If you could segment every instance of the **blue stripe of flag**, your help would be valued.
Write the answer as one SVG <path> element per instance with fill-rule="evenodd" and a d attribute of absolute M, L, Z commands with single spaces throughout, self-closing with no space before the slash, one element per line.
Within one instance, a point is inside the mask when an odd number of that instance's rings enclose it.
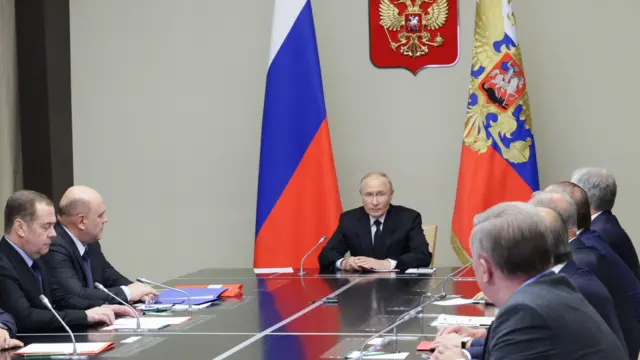
<path fill-rule="evenodd" d="M 321 74 L 311 4 L 307 1 L 269 67 L 267 75 L 260 155 L 256 228 L 256 236 L 297 168 L 302 158 L 326 116 Z"/>

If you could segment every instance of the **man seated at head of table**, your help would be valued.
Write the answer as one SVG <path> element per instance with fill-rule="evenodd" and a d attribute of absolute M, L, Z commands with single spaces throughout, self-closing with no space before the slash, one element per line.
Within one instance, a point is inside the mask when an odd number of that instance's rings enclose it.
<path fill-rule="evenodd" d="M 474 217 L 474 226 L 471 236 L 471 248 L 474 268 L 478 285 L 500 310 L 486 334 L 483 355 L 484 359 L 570 360 L 587 359 L 627 359 L 626 350 L 605 322 L 565 276 L 559 275 L 552 269 L 553 259 L 552 243 L 547 223 L 539 209 L 528 203 L 501 203 Z M 462 350 L 462 343 L 439 341 L 431 360 L 454 360 L 471 358 L 470 354 Z"/>
<path fill-rule="evenodd" d="M 360 190 L 363 206 L 343 212 L 340 217 L 338 227 L 319 255 L 318 260 L 321 271 L 332 271 L 341 270 L 350 271 L 389 270 L 393 269 L 404 270 L 417 267 L 426 267 L 430 265 L 432 256 L 422 228 L 421 214 L 410 208 L 391 204 L 394 193 L 393 185 L 386 173 L 378 172 L 372 172 L 364 176 L 361 181 Z M 348 258 L 343 258 L 348 251 L 352 255 Z"/>
<path fill-rule="evenodd" d="M 68 294 L 52 284 L 46 267 L 39 259 L 49 251 L 51 239 L 56 236 L 54 229 L 56 218 L 52 201 L 44 195 L 34 191 L 20 190 L 11 195 L 7 201 L 4 212 L 4 236 L 0 241 L 0 302 L 0 306 L 15 318 L 18 331 L 23 333 L 38 332 L 63 329 L 56 316 L 41 302 L 40 296 L 44 295 L 68 326 L 84 326 L 92 324 L 112 324 L 116 315 L 134 315 L 126 306 L 108 305 L 86 309 L 85 304 L 74 301 Z"/>

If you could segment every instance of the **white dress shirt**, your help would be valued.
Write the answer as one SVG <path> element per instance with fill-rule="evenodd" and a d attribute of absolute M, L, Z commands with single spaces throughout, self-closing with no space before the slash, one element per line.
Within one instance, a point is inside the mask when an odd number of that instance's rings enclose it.
<path fill-rule="evenodd" d="M 74 242 L 81 256 L 82 257 L 87 248 L 87 246 L 83 245 L 66 227 L 62 226 L 64 229 L 70 236 Z M 121 287 L 125 294 L 127 298 L 127 300 L 130 300 L 130 292 L 127 286 L 121 286 Z"/>
<path fill-rule="evenodd" d="M 558 274 L 561 270 L 567 263 L 568 262 L 563 262 L 565 263 L 558 264 L 552 267 L 551 270 Z"/>
<path fill-rule="evenodd" d="M 374 216 L 369 215 L 370 223 L 370 227 L 372 243 L 373 245 L 374 237 L 376 230 L 375 221 L 378 220 L 381 222 L 380 229 L 381 232 L 383 230 L 386 213 L 381 216 L 381 217 L 377 218 L 373 217 Z M 385 259 L 390 262 L 391 265 L 391 269 L 394 269 L 396 267 L 397 261 L 390 259 Z M 342 258 L 338 260 L 337 259 L 336 266 L 338 269 L 342 269 L 341 266 L 342 262 L 345 258 Z"/>
<path fill-rule="evenodd" d="M 597 213 L 592 215 L 591 218 L 592 221 L 603 212 L 599 212 Z"/>

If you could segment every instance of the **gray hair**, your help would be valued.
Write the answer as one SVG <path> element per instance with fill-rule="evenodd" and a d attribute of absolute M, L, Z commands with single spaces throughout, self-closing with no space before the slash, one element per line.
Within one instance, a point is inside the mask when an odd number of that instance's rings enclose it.
<path fill-rule="evenodd" d="M 552 263 L 552 252 L 548 237 L 548 231 L 543 217 L 533 205 L 517 202 L 508 202 L 495 205 L 482 213 L 475 216 L 474 221 L 474 228 L 471 234 L 471 250 L 474 255 L 483 254 L 504 274 L 509 276 L 520 275 L 534 276 L 548 269 Z"/>
<path fill-rule="evenodd" d="M 382 172 L 369 172 L 363 176 L 360 182 L 360 191 L 362 191 L 362 185 L 364 181 L 370 178 L 375 176 L 384 178 L 388 183 L 389 185 L 390 191 L 393 191 L 394 189 L 393 185 L 389 177 L 386 173 Z"/>
<path fill-rule="evenodd" d="M 611 210 L 613 209 L 617 193 L 617 186 L 616 181 L 613 175 L 603 168 L 591 167 L 581 168 L 573 172 L 571 177 L 571 181 L 584 189 L 587 194 L 591 208 L 596 211 L 602 211 Z"/>
<path fill-rule="evenodd" d="M 543 207 L 551 209 L 557 212 L 561 217 L 568 229 L 577 229 L 577 208 L 575 203 L 569 194 L 568 194 L 563 190 L 554 188 L 543 191 L 539 191 L 534 193 L 529 203 L 537 207 Z"/>
<path fill-rule="evenodd" d="M 568 230 L 566 224 L 559 213 L 553 209 L 545 207 L 539 207 L 539 210 L 544 217 L 549 235 L 549 240 L 553 255 L 553 261 L 554 265 L 565 263 L 573 259 L 568 237 Z"/>

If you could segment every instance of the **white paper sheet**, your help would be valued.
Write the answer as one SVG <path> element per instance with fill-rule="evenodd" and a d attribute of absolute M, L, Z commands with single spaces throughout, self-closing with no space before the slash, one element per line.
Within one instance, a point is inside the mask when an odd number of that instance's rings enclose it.
<path fill-rule="evenodd" d="M 191 319 L 190 317 L 140 317 L 140 327 L 143 329 L 150 329 L 155 330 L 163 328 L 170 325 L 175 325 L 180 324 Z M 124 329 L 131 330 L 135 330 L 137 326 L 136 318 L 127 317 L 125 318 L 120 318 L 115 321 L 113 325 L 104 328 L 101 330 L 120 330 Z"/>
<path fill-rule="evenodd" d="M 132 343 L 142 338 L 139 336 L 133 336 L 121 341 L 121 343 Z"/>
<path fill-rule="evenodd" d="M 265 274 L 284 273 L 292 273 L 294 272 L 292 268 L 290 267 L 288 268 L 254 268 L 254 273 L 257 274 Z"/>
<path fill-rule="evenodd" d="M 478 326 L 489 326 L 495 318 L 493 317 L 485 317 L 463 316 L 441 314 L 435 321 L 431 323 L 431 326 L 441 327 L 453 325 Z"/>
<path fill-rule="evenodd" d="M 17 351 L 16 354 L 73 354 L 73 343 L 33 343 Z M 104 348 L 110 345 L 112 343 L 104 342 L 90 342 L 86 343 L 76 343 L 78 353 L 83 354 L 92 354 L 100 352 Z"/>
<path fill-rule="evenodd" d="M 432 274 L 434 273 L 436 269 L 434 268 L 410 268 L 405 271 L 406 274 L 415 274 L 413 273 L 420 274 Z"/>
<path fill-rule="evenodd" d="M 453 298 L 455 299 L 451 299 L 439 301 L 432 303 L 436 305 L 447 306 L 463 305 L 470 304 L 481 304 L 485 303 L 481 300 L 479 300 L 460 298 Z"/>
<path fill-rule="evenodd" d="M 374 352 L 367 354 L 366 351 L 362 359 L 400 359 L 400 360 L 404 359 L 408 356 L 409 352 L 391 353 Z M 357 351 L 353 351 L 346 356 L 350 359 L 355 358 L 359 358 L 361 352 Z"/>

